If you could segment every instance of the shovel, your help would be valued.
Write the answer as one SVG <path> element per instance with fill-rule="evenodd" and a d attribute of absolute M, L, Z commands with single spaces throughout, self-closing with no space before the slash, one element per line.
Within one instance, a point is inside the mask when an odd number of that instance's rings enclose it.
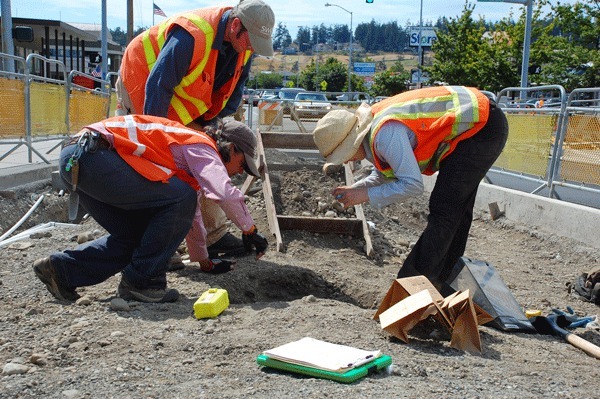
<path fill-rule="evenodd" d="M 584 339 L 570 332 L 559 326 L 560 318 L 564 318 L 564 316 L 551 315 L 547 317 L 541 316 L 536 316 L 532 323 L 538 333 L 548 335 L 558 335 L 574 346 L 582 350 L 591 356 L 600 359 L 600 347 L 599 347 Z M 568 321 L 564 320 L 567 325 L 570 323 Z"/>

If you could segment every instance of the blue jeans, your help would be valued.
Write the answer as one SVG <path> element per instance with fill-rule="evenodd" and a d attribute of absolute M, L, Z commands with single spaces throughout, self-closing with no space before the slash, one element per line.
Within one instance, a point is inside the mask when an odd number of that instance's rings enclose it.
<path fill-rule="evenodd" d="M 508 122 L 502 110 L 492 105 L 487 123 L 477 134 L 459 143 L 453 152 L 441 162 L 435 186 L 430 196 L 428 224 L 408 256 L 398 274 L 398 278 L 423 275 L 435 284 L 444 282 L 450 273 L 454 265 L 464 253 L 473 216 L 473 209 L 479 184 L 502 151 L 508 137 Z"/>
<path fill-rule="evenodd" d="M 112 149 L 99 149 L 94 152 L 85 152 L 80 156 L 77 189 L 82 206 L 109 234 L 81 245 L 75 249 L 53 254 L 50 259 L 64 285 L 73 288 L 97 284 L 120 272 L 128 283 L 139 288 L 165 288 L 168 262 L 190 229 L 195 212 L 197 200 L 196 190 L 175 176 L 166 183 L 149 181 L 134 170 Z M 61 178 L 70 186 L 72 175 L 64 169 L 77 145 L 70 145 L 62 149 L 59 162 Z"/>

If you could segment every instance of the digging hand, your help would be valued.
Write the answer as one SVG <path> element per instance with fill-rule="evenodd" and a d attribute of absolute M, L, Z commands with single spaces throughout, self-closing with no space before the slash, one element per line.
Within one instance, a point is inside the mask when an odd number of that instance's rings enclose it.
<path fill-rule="evenodd" d="M 256 226 L 252 226 L 250 230 L 242 234 L 242 240 L 245 248 L 247 252 L 251 252 L 254 246 L 256 252 L 256 258 L 257 260 L 264 255 L 268 247 L 268 242 L 265 236 L 258 232 Z"/>

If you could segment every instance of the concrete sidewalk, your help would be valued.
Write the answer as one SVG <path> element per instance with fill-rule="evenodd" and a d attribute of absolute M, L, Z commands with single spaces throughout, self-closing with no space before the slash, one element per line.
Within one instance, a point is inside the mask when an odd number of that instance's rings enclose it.
<path fill-rule="evenodd" d="M 40 155 L 30 150 L 24 141 L 12 140 L 0 141 L 0 183 L 0 189 L 5 189 L 41 180 L 50 179 L 51 172 L 58 168 L 58 160 L 60 153 L 60 144 L 63 139 L 55 139 L 46 141 L 35 142 L 31 145 Z"/>

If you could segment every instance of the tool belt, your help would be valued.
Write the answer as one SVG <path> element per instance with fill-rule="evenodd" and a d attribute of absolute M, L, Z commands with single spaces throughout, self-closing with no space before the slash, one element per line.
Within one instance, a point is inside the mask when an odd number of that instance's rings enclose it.
<path fill-rule="evenodd" d="M 79 134 L 68 138 L 62 143 L 62 149 L 71 145 L 79 145 L 82 147 L 82 151 L 90 153 L 93 153 L 99 149 L 110 149 L 111 145 L 109 141 L 101 134 L 97 132 L 88 130 L 84 130 Z"/>
<path fill-rule="evenodd" d="M 110 149 L 111 147 L 110 143 L 100 133 L 85 129 L 79 134 L 68 139 L 63 142 L 62 148 L 65 148 L 69 146 L 75 146 L 70 157 L 67 161 L 64 167 L 65 171 L 71 173 L 71 192 L 74 193 L 77 188 L 79 169 L 79 159 L 83 153 L 88 153 L 92 154 L 101 149 Z"/>

